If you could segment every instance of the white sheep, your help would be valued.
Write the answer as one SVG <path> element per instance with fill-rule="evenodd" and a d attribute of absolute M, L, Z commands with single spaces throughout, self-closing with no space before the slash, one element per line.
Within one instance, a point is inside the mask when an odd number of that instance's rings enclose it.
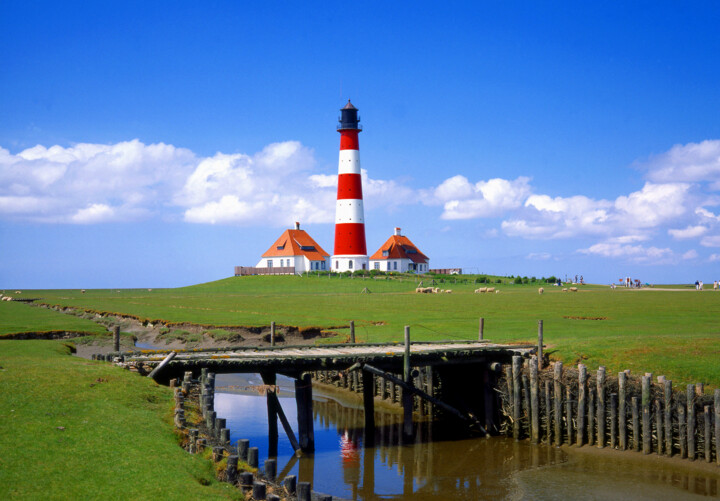
<path fill-rule="evenodd" d="M 577 292 L 578 290 L 578 288 L 576 287 L 571 287 L 568 289 L 572 292 Z"/>
<path fill-rule="evenodd" d="M 542 295 L 544 292 L 544 288 L 540 287 L 538 290 L 538 293 Z"/>
<path fill-rule="evenodd" d="M 487 290 L 488 293 L 492 293 L 495 292 L 495 288 L 493 287 L 488 287 Z"/>

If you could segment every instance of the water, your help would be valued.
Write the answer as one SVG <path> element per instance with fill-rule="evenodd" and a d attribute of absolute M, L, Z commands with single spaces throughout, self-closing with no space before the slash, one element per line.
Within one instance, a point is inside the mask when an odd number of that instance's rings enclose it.
<path fill-rule="evenodd" d="M 416 423 L 416 435 L 413 443 L 402 443 L 401 426 L 402 417 L 399 412 L 376 409 L 376 432 L 375 447 L 365 447 L 363 436 L 363 412 L 360 398 L 324 394 L 320 388 L 314 387 L 314 427 L 316 451 L 314 455 L 297 458 L 280 425 L 277 460 L 279 476 L 297 475 L 299 481 L 311 482 L 314 490 L 332 495 L 334 499 L 371 500 L 481 500 L 485 499 L 536 500 L 612 499 L 671 500 L 717 497 L 720 483 L 720 468 L 674 460 L 665 460 L 630 452 L 620 453 L 588 447 L 578 450 L 539 446 L 504 438 L 459 439 L 426 423 Z M 249 439 L 251 446 L 259 448 L 261 465 L 267 456 L 268 448 L 266 400 L 253 391 L 252 386 L 263 385 L 259 375 L 217 375 L 215 408 L 219 417 L 226 418 L 233 443 L 242 438 Z M 278 376 L 280 402 L 289 421 L 297 434 L 296 409 L 291 380 Z"/>

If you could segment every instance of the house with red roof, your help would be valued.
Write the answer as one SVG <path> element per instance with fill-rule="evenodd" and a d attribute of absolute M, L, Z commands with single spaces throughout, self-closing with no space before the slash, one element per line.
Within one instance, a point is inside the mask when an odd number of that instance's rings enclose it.
<path fill-rule="evenodd" d="M 401 235 L 401 228 L 395 228 L 394 234 L 369 258 L 370 269 L 393 272 L 427 273 L 429 268 L 429 258 L 418 249 L 408 237 Z"/>
<path fill-rule="evenodd" d="M 300 229 L 300 224 L 296 221 L 294 229 L 287 229 L 263 255 L 255 268 L 259 274 L 271 273 L 294 274 L 309 271 L 329 270 L 330 255 L 305 231 Z"/>

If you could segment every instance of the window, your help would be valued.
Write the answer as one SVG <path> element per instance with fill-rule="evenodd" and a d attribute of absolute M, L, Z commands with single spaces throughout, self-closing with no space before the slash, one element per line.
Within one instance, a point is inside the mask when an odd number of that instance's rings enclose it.
<path fill-rule="evenodd" d="M 388 257 L 389 253 L 389 251 L 387 250 L 383 250 L 382 252 L 382 256 L 384 257 Z"/>
<path fill-rule="evenodd" d="M 393 264 L 393 269 L 396 270 L 397 270 L 397 261 L 394 261 Z"/>
<path fill-rule="evenodd" d="M 375 263 L 374 261 L 374 268 L 375 270 L 379 270 L 380 268 L 380 263 L 376 261 Z"/>
<path fill-rule="evenodd" d="M 339 261 L 336 260 L 335 266 L 336 270 L 339 269 Z"/>
<path fill-rule="evenodd" d="M 351 259 L 348 263 L 348 268 L 351 269 L 353 268 L 353 262 Z"/>
<path fill-rule="evenodd" d="M 284 261 L 282 258 L 280 261 L 280 267 L 283 267 L 284 265 Z"/>
<path fill-rule="evenodd" d="M 304 251 L 314 251 L 316 250 L 315 246 L 311 246 L 303 245 L 299 248 Z"/>
<path fill-rule="evenodd" d="M 321 267 L 324 271 L 326 267 L 326 265 L 325 261 L 322 261 L 321 263 Z"/>
<path fill-rule="evenodd" d="M 268 268 L 272 268 L 273 266 L 273 261 L 269 259 L 268 261 L 267 259 L 267 266 Z"/>
<path fill-rule="evenodd" d="M 391 265 L 390 261 L 387 261 L 387 271 L 390 271 L 391 269 Z"/>

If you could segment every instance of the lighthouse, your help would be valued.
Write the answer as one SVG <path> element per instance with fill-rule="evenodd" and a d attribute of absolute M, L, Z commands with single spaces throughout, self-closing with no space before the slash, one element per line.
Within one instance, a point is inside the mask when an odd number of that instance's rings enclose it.
<path fill-rule="evenodd" d="M 359 150 L 359 133 L 362 129 L 359 124 L 358 109 L 349 101 L 341 110 L 341 114 L 337 130 L 341 134 L 338 173 L 338 184 L 336 208 L 334 253 L 331 259 L 331 266 L 333 271 L 338 272 L 364 270 L 368 269 L 368 258 L 366 248 L 361 172 Z"/>

